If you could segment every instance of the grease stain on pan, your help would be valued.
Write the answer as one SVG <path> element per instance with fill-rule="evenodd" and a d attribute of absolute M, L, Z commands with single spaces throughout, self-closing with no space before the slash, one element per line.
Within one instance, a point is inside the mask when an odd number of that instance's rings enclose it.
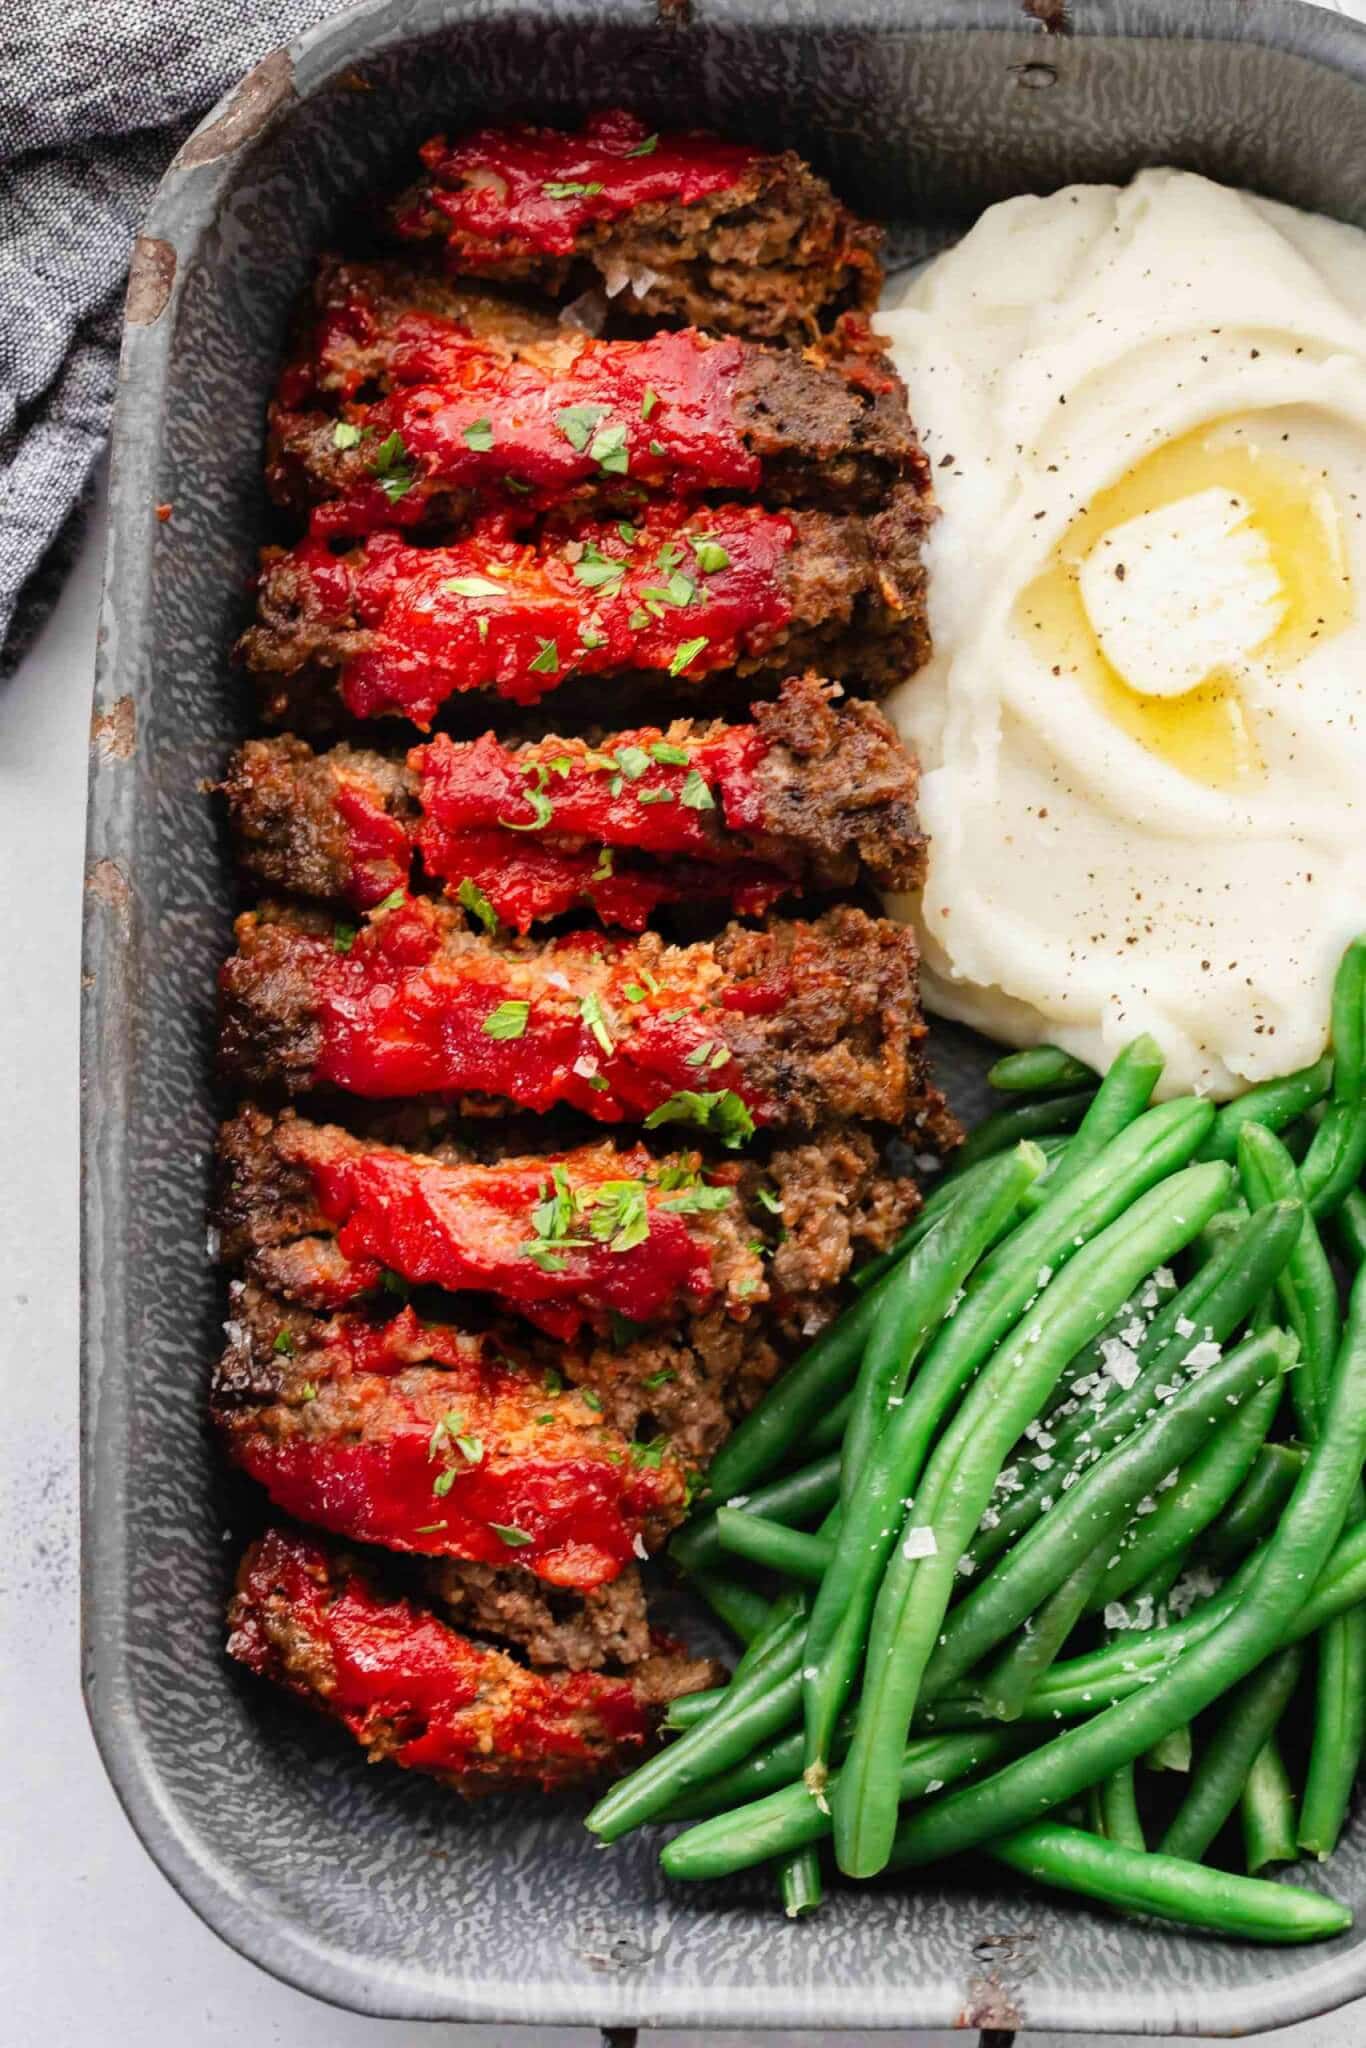
<path fill-rule="evenodd" d="M 106 760 L 129 760 L 134 752 L 136 737 L 135 708 L 131 696 L 126 694 L 119 697 L 109 711 L 96 710 L 92 715 L 90 734 L 91 743 Z"/>
<path fill-rule="evenodd" d="M 250 140 L 262 130 L 279 107 L 295 97 L 293 60 L 288 51 L 280 48 L 266 56 L 243 79 L 220 116 L 188 139 L 175 159 L 174 168 L 183 170 L 213 163 Z"/>

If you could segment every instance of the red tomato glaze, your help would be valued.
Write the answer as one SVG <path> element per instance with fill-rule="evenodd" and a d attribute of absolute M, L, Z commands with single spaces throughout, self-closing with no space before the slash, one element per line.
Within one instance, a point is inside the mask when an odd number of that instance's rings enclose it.
<path fill-rule="evenodd" d="M 443 134 L 425 143 L 419 153 L 430 177 L 396 221 L 400 233 L 425 234 L 425 216 L 433 207 L 441 214 L 452 261 L 496 257 L 500 250 L 550 256 L 569 256 L 579 233 L 591 224 L 617 218 L 644 204 L 667 201 L 687 206 L 738 185 L 765 154 L 754 147 L 724 142 L 703 133 L 656 135 L 634 114 L 615 110 L 592 115 L 577 134 L 520 124 L 477 131 L 451 144 Z"/>

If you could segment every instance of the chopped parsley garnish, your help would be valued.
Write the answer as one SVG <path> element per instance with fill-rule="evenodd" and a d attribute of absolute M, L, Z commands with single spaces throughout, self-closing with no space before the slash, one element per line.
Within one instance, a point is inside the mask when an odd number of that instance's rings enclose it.
<path fill-rule="evenodd" d="M 628 158 L 638 158 L 653 154 L 659 143 L 660 136 L 656 133 L 651 135 L 626 153 Z"/>
<path fill-rule="evenodd" d="M 572 757 L 566 754 L 560 754 L 550 758 L 546 765 L 550 771 L 558 775 L 563 779 L 568 777 L 574 764 Z"/>
<path fill-rule="evenodd" d="M 530 483 L 518 478 L 510 472 L 505 472 L 502 480 L 504 487 L 519 495 L 526 495 L 530 494 L 532 487 Z"/>
<path fill-rule="evenodd" d="M 619 559 L 605 556 L 593 542 L 587 542 L 581 559 L 574 564 L 574 576 L 588 588 L 597 588 L 618 582 L 625 576 L 627 564 Z"/>
<path fill-rule="evenodd" d="M 599 181 L 584 182 L 574 181 L 544 181 L 541 188 L 548 197 L 555 199 L 596 196 L 602 192 L 603 184 Z"/>
<path fill-rule="evenodd" d="M 732 1192 L 729 1188 L 704 1185 L 699 1185 L 672 1196 L 660 1206 L 669 1213 L 687 1214 L 716 1212 L 728 1206 L 732 1199 Z"/>
<path fill-rule="evenodd" d="M 612 848 L 605 845 L 600 848 L 597 864 L 589 877 L 590 882 L 604 881 L 611 878 L 614 872 L 614 852 Z"/>
<path fill-rule="evenodd" d="M 628 522 L 623 521 L 618 523 L 617 528 L 618 535 L 627 546 L 633 546 L 638 538 L 638 529 Z"/>
<path fill-rule="evenodd" d="M 538 652 L 528 665 L 531 672 L 540 673 L 555 673 L 560 666 L 557 644 L 554 639 L 540 639 L 538 646 Z"/>
<path fill-rule="evenodd" d="M 645 1128 L 652 1129 L 671 1123 L 689 1123 L 718 1137 L 728 1149 L 736 1149 L 754 1134 L 755 1127 L 752 1116 L 741 1098 L 731 1090 L 694 1091 L 682 1090 L 674 1093 L 645 1118 Z"/>
<path fill-rule="evenodd" d="M 353 925 L 345 923 L 334 924 L 333 939 L 334 951 L 341 955 L 349 954 L 357 937 L 357 928 Z"/>
<path fill-rule="evenodd" d="M 406 900 L 406 891 L 402 886 L 392 891 L 374 907 L 374 915 L 386 913 L 402 906 Z"/>
<path fill-rule="evenodd" d="M 455 1468 L 444 1469 L 434 1478 L 432 1486 L 433 1495 L 439 1498 L 443 1498 L 448 1495 L 454 1483 L 455 1477 Z"/>
<path fill-rule="evenodd" d="M 599 1396 L 591 1389 L 579 1389 L 580 1397 L 585 1405 L 594 1413 L 602 1413 L 602 1404 Z"/>
<path fill-rule="evenodd" d="M 484 1458 L 484 1445 L 482 1439 L 472 1435 L 462 1434 L 455 1437 L 455 1442 L 462 1455 L 469 1464 L 479 1464 Z"/>
<path fill-rule="evenodd" d="M 604 472 L 614 474 L 626 474 L 629 467 L 629 453 L 626 443 L 626 427 L 618 422 L 602 427 L 595 435 L 588 452 L 592 460 L 596 461 Z"/>
<path fill-rule="evenodd" d="M 495 1523 L 489 1523 L 490 1528 L 508 1548 L 526 1547 L 532 1543 L 534 1539 L 530 1534 L 513 1525 L 502 1525 Z"/>
<path fill-rule="evenodd" d="M 783 1209 L 781 1201 L 774 1191 L 764 1186 L 759 1186 L 756 1191 L 756 1198 L 770 1213 L 782 1217 Z"/>
<path fill-rule="evenodd" d="M 547 1367 L 543 1376 L 542 1384 L 545 1392 L 551 1395 L 556 1395 L 563 1391 L 565 1382 L 559 1372 L 554 1367 Z"/>
<path fill-rule="evenodd" d="M 714 1041 L 708 1038 L 694 1048 L 685 1058 L 685 1064 L 694 1067 L 701 1067 L 707 1063 L 714 1049 Z"/>
<path fill-rule="evenodd" d="M 701 538 L 691 541 L 700 572 L 710 574 L 725 568 L 730 565 L 730 557 L 726 549 L 714 540 Z"/>
<path fill-rule="evenodd" d="M 629 743 L 617 749 L 616 758 L 618 767 L 627 780 L 633 782 L 639 780 L 647 771 L 650 765 L 649 756 L 644 749 Z"/>
<path fill-rule="evenodd" d="M 292 1334 L 287 1328 L 283 1328 L 276 1333 L 272 1348 L 275 1353 L 284 1356 L 292 1356 L 295 1348 Z"/>
<path fill-rule="evenodd" d="M 667 588 L 667 600 L 677 608 L 685 608 L 696 595 L 696 585 L 691 578 L 680 572 L 675 572 L 670 576 Z"/>
<path fill-rule="evenodd" d="M 584 650 L 589 651 L 596 649 L 606 644 L 607 636 L 598 629 L 585 625 L 580 632 L 580 644 Z"/>
<path fill-rule="evenodd" d="M 746 1299 L 757 1291 L 761 1281 L 755 1276 L 747 1276 L 736 1282 L 734 1292 L 738 1299 Z"/>
<path fill-rule="evenodd" d="M 637 802 L 643 805 L 650 805 L 662 803 L 669 803 L 674 800 L 673 792 L 667 788 L 661 787 L 637 792 Z"/>
<path fill-rule="evenodd" d="M 677 649 L 668 666 L 668 672 L 672 677 L 681 674 L 694 660 L 708 644 L 708 636 L 699 636 L 681 644 Z"/>
<path fill-rule="evenodd" d="M 642 397 L 640 412 L 643 421 L 648 421 L 659 402 L 659 395 L 651 388 L 647 387 Z"/>
<path fill-rule="evenodd" d="M 544 791 L 548 778 L 546 767 L 541 763 L 530 763 L 524 768 L 523 774 L 536 776 L 536 787 L 523 792 L 525 799 L 531 807 L 533 815 L 529 821 L 517 822 L 500 817 L 497 822 L 506 829 L 525 831 L 543 829 L 551 820 L 554 808 L 550 799 L 545 796 Z"/>
<path fill-rule="evenodd" d="M 529 1001 L 508 1000 L 499 1004 L 483 1021 L 482 1029 L 484 1034 L 498 1040 L 519 1039 L 525 1032 L 529 1014 Z"/>
<path fill-rule="evenodd" d="M 428 1525 L 419 1525 L 414 1532 L 419 1534 L 436 1533 L 448 1526 L 446 1520 L 441 1520 Z"/>
<path fill-rule="evenodd" d="M 664 741 L 652 743 L 649 751 L 655 762 L 661 765 L 688 765 L 690 756 L 686 748 Z"/>
<path fill-rule="evenodd" d="M 657 565 L 666 575 L 682 561 L 684 552 L 681 546 L 673 542 L 661 544 L 656 557 Z"/>
<path fill-rule="evenodd" d="M 638 1003 L 646 1000 L 647 990 L 640 984 L 633 981 L 624 985 L 624 993 L 628 1000 Z"/>
<path fill-rule="evenodd" d="M 662 1368 L 644 1379 L 641 1384 L 647 1390 L 654 1390 L 665 1384 L 674 1380 L 676 1375 L 672 1369 Z"/>
<path fill-rule="evenodd" d="M 613 1309 L 609 1315 L 610 1327 L 610 1335 L 613 1346 L 619 1349 L 632 1342 L 645 1326 L 640 1322 Z"/>
<path fill-rule="evenodd" d="M 362 438 L 365 430 L 361 427 L 345 421 L 339 421 L 334 425 L 333 436 L 334 445 L 341 450 L 349 450 L 358 445 Z"/>
<path fill-rule="evenodd" d="M 379 445 L 371 458 L 371 468 L 389 503 L 395 503 L 411 489 L 416 481 L 416 468 L 400 433 L 395 429 Z"/>
<path fill-rule="evenodd" d="M 544 1412 L 534 1417 L 534 1421 L 539 1425 L 543 1426 L 553 1423 L 555 1419 L 553 1412 Z"/>
<path fill-rule="evenodd" d="M 382 1275 L 381 1284 L 385 1292 L 392 1294 L 406 1300 L 410 1292 L 410 1285 L 403 1276 L 391 1270 L 386 1270 Z"/>
<path fill-rule="evenodd" d="M 716 1069 L 727 1064 L 731 1057 L 730 1049 L 723 1044 L 717 1047 L 712 1056 L 709 1064 L 712 1069 Z"/>
<path fill-rule="evenodd" d="M 473 452 L 488 452 L 493 448 L 494 439 L 491 421 L 487 416 L 473 422 L 463 429 L 462 437 L 467 447 Z"/>
<path fill-rule="evenodd" d="M 663 458 L 667 452 L 665 446 L 657 440 L 651 439 L 648 445 L 648 452 L 658 458 Z"/>
<path fill-rule="evenodd" d="M 642 630 L 649 624 L 649 616 L 644 609 L 638 607 L 633 609 L 628 619 L 628 626 L 633 632 Z"/>
<path fill-rule="evenodd" d="M 476 616 L 476 627 L 478 638 L 482 641 L 487 641 L 489 625 L 488 615 L 481 613 Z"/>
<path fill-rule="evenodd" d="M 453 594 L 465 597 L 501 596 L 505 594 L 501 585 L 488 579 L 475 575 L 471 575 L 448 579 L 442 587 Z"/>
<path fill-rule="evenodd" d="M 700 811 L 715 809 L 715 802 L 707 782 L 696 768 L 692 768 L 686 776 L 679 800 L 684 807 Z"/>
<path fill-rule="evenodd" d="M 494 934 L 498 927 L 498 918 L 486 893 L 466 876 L 461 880 L 457 892 L 457 902 L 477 919 L 487 933 Z"/>
<path fill-rule="evenodd" d="M 598 993 L 591 991 L 580 1002 L 580 1016 L 605 1054 L 612 1055 L 614 1045 L 608 1029 Z"/>
<path fill-rule="evenodd" d="M 576 452 L 584 452 L 598 425 L 608 412 L 609 407 L 593 404 L 580 404 L 564 408 L 556 413 L 556 423 Z"/>
<path fill-rule="evenodd" d="M 639 1469 L 660 1469 L 668 1443 L 667 1437 L 661 1434 L 648 1443 L 632 1443 L 630 1447 L 631 1462 Z"/>

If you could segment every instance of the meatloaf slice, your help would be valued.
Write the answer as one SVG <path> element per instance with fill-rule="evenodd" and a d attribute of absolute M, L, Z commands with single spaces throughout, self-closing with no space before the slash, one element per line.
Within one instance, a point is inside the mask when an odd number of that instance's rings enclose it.
<path fill-rule="evenodd" d="M 409 1305 L 382 1321 L 354 1313 L 322 1318 L 289 1309 L 248 1285 L 234 1286 L 228 1345 L 215 1377 L 210 1409 L 228 1453 L 284 1513 L 347 1538 L 393 1549 L 516 1567 L 560 1587 L 587 1591 L 614 1578 L 681 1519 L 687 1500 L 688 1470 L 664 1434 L 633 1441 L 603 1415 L 601 1403 L 537 1370 L 524 1347 L 506 1347 L 499 1335 L 419 1320 Z"/>
<path fill-rule="evenodd" d="M 928 496 L 929 473 L 906 409 L 904 386 L 861 322 L 843 322 L 836 336 L 804 352 L 774 350 L 689 329 L 636 341 L 599 341 L 580 334 L 516 356 L 494 343 L 445 341 L 443 372 L 347 407 L 343 417 L 316 406 L 294 408 L 277 399 L 270 416 L 266 481 L 276 502 L 312 518 L 312 530 L 331 539 L 392 527 L 420 527 L 447 535 L 492 512 L 523 526 L 555 506 L 636 517 L 642 492 L 689 498 L 716 493 L 754 495 L 771 505 L 815 505 L 827 511 L 876 510 L 899 483 Z"/>
<path fill-rule="evenodd" d="M 325 1087 L 380 1100 L 437 1093 L 469 1098 L 466 1108 L 576 1109 L 602 1123 L 701 1126 L 735 1149 L 758 1128 L 808 1129 L 850 1116 L 900 1126 L 925 1090 L 916 944 L 910 928 L 843 906 L 812 921 L 775 921 L 761 929 L 731 924 L 714 940 L 672 947 L 651 931 L 629 941 L 586 931 L 547 941 L 472 933 L 461 911 L 429 898 L 401 898 L 340 943 L 326 913 L 277 908 L 238 918 L 238 949 L 222 969 L 220 1055 L 225 1073 L 250 1086 L 282 1086 L 294 1093 Z"/>
<path fill-rule="evenodd" d="M 247 741 L 234 757 L 224 785 L 239 859 L 246 874 L 269 888 L 370 908 L 408 881 L 414 842 L 424 871 L 491 928 L 498 921 L 519 931 L 588 903 L 606 923 L 639 931 L 663 904 L 715 900 L 756 915 L 791 887 L 849 887 L 862 877 L 883 888 L 907 889 L 922 873 L 924 845 L 916 813 L 917 766 L 879 710 L 812 676 L 789 678 L 775 702 L 755 704 L 753 725 L 683 720 L 585 739 L 553 736 L 524 745 L 505 744 L 493 734 L 459 744 L 443 733 L 410 755 L 406 768 L 382 755 L 340 745 L 319 755 L 294 735 Z M 551 812 L 532 834 L 519 829 L 529 786 L 546 796 Z"/>
<path fill-rule="evenodd" d="M 718 672 L 783 672 L 813 664 L 880 692 L 914 670 L 929 652 L 921 542 L 927 509 L 917 490 L 901 485 L 876 516 L 844 516 L 725 503 L 694 514 L 679 506 L 653 506 L 637 525 L 593 522 L 525 544 L 494 521 L 448 547 L 414 547 L 393 533 L 379 533 L 339 556 L 316 534 L 289 550 L 265 549 L 258 589 L 258 620 L 239 644 L 248 667 L 262 678 L 263 712 L 271 723 L 312 716 L 311 700 L 329 676 L 352 717 L 404 716 L 426 730 L 447 697 L 476 690 L 528 705 L 576 677 L 652 673 L 693 687 Z"/>
<path fill-rule="evenodd" d="M 617 1426 L 634 1436 L 641 1400 L 633 1343 L 668 1332 L 659 1370 L 670 1378 L 679 1340 L 693 1351 L 706 1381 L 727 1384 L 731 1413 L 742 1410 L 779 1367 L 782 1342 L 817 1330 L 838 1305 L 835 1290 L 858 1253 L 884 1250 L 920 1204 L 915 1181 L 886 1167 L 866 1133 L 852 1129 L 774 1151 L 765 1163 L 702 1168 L 696 1154 L 649 1155 L 642 1147 L 584 1146 L 574 1151 L 480 1165 L 453 1154 L 421 1154 L 248 1105 L 222 1131 L 223 1190 L 219 1213 L 224 1260 L 287 1302 L 330 1313 L 415 1284 L 488 1296 L 559 1340 L 624 1342 L 622 1405 L 599 1394 Z M 914 1121 L 917 1148 L 950 1143 L 955 1129 L 937 1093 L 928 1089 Z M 662 1406 L 652 1410 L 677 1441 L 677 1433 Z"/>
<path fill-rule="evenodd" d="M 589 1670 L 536 1672 L 454 1630 L 412 1601 L 383 1594 L 355 1559 L 301 1532 L 273 1527 L 245 1553 L 228 1613 L 228 1654 L 346 1727 L 373 1761 L 388 1760 L 435 1776 L 466 1796 L 533 1782 L 548 1790 L 624 1767 L 652 1735 L 664 1687 L 674 1696 L 713 1684 L 717 1668 L 707 1660 L 649 1659 L 621 1678 Z"/>
<path fill-rule="evenodd" d="M 633 1668 L 652 1660 L 652 1641 L 644 1589 L 637 1565 L 628 1565 L 616 1578 L 586 1592 L 567 1593 L 515 1569 L 441 1559 L 430 1562 L 424 1577 L 431 1600 L 465 1631 L 515 1645 L 533 1666 L 562 1666 L 572 1670 Z"/>
<path fill-rule="evenodd" d="M 807 339 L 842 310 L 875 306 L 881 288 L 880 231 L 852 215 L 794 152 L 771 153 L 697 133 L 656 136 L 633 114 L 616 111 L 594 114 L 575 135 L 526 125 L 482 130 L 454 141 L 436 135 L 420 151 L 425 174 L 396 204 L 391 218 L 400 238 L 439 244 L 451 271 L 535 284 L 553 293 L 574 289 L 594 274 L 624 309 L 649 321 L 708 326 L 761 339 Z"/>

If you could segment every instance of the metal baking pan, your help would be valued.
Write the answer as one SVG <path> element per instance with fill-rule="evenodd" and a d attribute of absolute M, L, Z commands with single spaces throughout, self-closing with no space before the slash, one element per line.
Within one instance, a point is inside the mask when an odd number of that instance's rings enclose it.
<path fill-rule="evenodd" d="M 1361 1915 L 1357 1933 L 1316 1949 L 1267 1950 L 1153 1930 L 993 1881 L 843 1890 L 813 1922 L 786 1924 L 761 1876 L 710 1891 L 665 1886 L 649 1839 L 598 1852 L 570 1806 L 498 1798 L 471 1809 L 413 1778 L 366 1767 L 343 1741 L 230 1669 L 221 1652 L 224 1588 L 251 1509 L 220 1474 L 203 1422 L 204 1381 L 223 1308 L 203 1242 L 214 1103 L 209 1081 L 213 975 L 228 945 L 232 889 L 220 821 L 204 791 L 246 723 L 246 690 L 227 665 L 265 512 L 259 478 L 264 404 L 293 295 L 358 196 L 399 179 L 414 144 L 433 129 L 529 113 L 572 116 L 624 102 L 650 119 L 795 145 L 858 207 L 891 223 L 901 256 L 936 247 L 996 198 L 1171 162 L 1366 226 L 1366 29 L 1287 0 L 692 0 L 373 0 L 267 58 L 194 134 L 167 175 L 136 248 L 121 371 L 92 761 L 84 968 L 84 1685 L 95 1736 L 132 1823 L 177 1890 L 227 1941 L 285 1979 L 340 2004 L 387 2016 L 565 2023 L 1251 2031 L 1306 2017 L 1366 1991 L 1366 1815 L 1332 1862 L 1332 1885 Z M 983 1062 L 963 1035 L 939 1032 L 940 1071 L 970 1109 Z"/>

